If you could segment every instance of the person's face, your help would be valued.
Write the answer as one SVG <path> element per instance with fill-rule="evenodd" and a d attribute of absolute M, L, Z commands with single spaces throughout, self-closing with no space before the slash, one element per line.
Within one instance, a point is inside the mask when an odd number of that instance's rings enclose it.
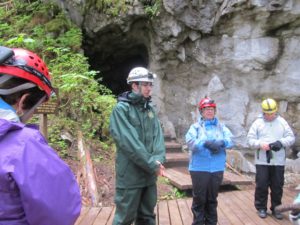
<path fill-rule="evenodd" d="M 147 98 L 151 96 L 152 92 L 153 83 L 151 82 L 140 82 L 139 85 L 135 84 L 133 84 L 133 89 L 135 92 L 139 92 L 144 98 Z"/>
<path fill-rule="evenodd" d="M 263 115 L 265 120 L 268 121 L 273 121 L 276 117 L 277 116 L 276 112 L 272 113 L 264 113 Z"/>
<path fill-rule="evenodd" d="M 205 119 L 210 120 L 214 118 L 215 116 L 215 108 L 213 107 L 206 107 L 202 109 L 202 117 Z"/>

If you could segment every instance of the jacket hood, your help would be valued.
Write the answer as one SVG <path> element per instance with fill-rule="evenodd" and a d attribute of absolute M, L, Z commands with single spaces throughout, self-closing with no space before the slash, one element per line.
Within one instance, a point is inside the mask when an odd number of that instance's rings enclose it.
<path fill-rule="evenodd" d="M 143 105 L 144 109 L 149 109 L 149 104 L 151 101 L 151 97 L 147 98 L 145 98 L 140 94 L 130 91 L 128 91 L 123 93 L 118 96 L 118 102 L 122 101 L 137 105 L 138 104 Z"/>
<path fill-rule="evenodd" d="M 25 125 L 21 123 L 18 123 L 10 121 L 4 119 L 0 119 L 0 138 L 1 138 L 7 134 L 9 132 L 13 130 L 15 130 L 22 129 Z"/>

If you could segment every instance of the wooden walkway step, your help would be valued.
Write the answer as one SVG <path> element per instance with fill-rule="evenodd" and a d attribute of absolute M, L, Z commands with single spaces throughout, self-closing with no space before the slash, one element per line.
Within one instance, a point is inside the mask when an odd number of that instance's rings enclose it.
<path fill-rule="evenodd" d="M 187 165 L 189 160 L 188 154 L 181 152 L 174 152 L 172 153 L 167 153 L 166 156 L 166 163 L 171 162 L 177 162 L 182 161 L 186 162 Z"/>
<path fill-rule="evenodd" d="M 167 152 L 182 152 L 182 145 L 174 141 L 165 141 L 165 145 Z"/>
<path fill-rule="evenodd" d="M 176 187 L 181 190 L 185 190 L 192 189 L 192 183 L 191 178 L 187 169 L 188 168 L 182 167 L 175 167 L 173 168 L 166 168 L 165 175 L 169 180 L 171 184 L 172 184 Z M 226 185 L 230 184 L 233 185 L 243 185 L 252 184 L 253 182 L 252 180 L 244 176 L 241 176 L 225 170 L 224 174 L 223 183 L 221 184 Z"/>
<path fill-rule="evenodd" d="M 266 219 L 259 218 L 253 205 L 254 190 L 249 190 L 247 191 L 233 191 L 220 193 L 218 199 L 218 225 L 290 225 L 290 221 L 288 219 L 288 212 L 284 213 L 284 220 L 277 220 L 273 217 L 269 215 Z M 156 209 L 157 221 L 157 225 L 192 225 L 192 215 L 191 210 L 192 198 L 187 198 L 185 199 L 181 199 L 164 201 L 160 201 L 157 205 Z M 114 207 L 105 207 L 101 208 L 87 207 L 83 207 L 81 214 L 75 225 L 111 225 L 114 214 Z M 283 200 L 283 204 L 288 204 L 292 202 L 296 193 L 291 193 L 287 190 L 284 190 Z"/>

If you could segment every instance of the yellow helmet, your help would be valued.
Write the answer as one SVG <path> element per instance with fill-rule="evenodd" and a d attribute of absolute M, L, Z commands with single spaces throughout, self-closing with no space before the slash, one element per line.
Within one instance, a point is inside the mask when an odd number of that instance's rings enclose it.
<path fill-rule="evenodd" d="M 276 101 L 273 99 L 268 98 L 268 99 L 263 100 L 261 104 L 262 110 L 264 113 L 268 113 L 269 114 L 277 112 L 277 110 L 278 110 Z"/>

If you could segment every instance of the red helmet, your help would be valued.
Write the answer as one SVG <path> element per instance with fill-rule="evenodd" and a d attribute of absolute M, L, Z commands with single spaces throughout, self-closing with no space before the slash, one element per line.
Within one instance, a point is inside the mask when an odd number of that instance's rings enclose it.
<path fill-rule="evenodd" d="M 4 74 L 22 78 L 31 82 L 35 84 L 46 93 L 49 98 L 53 89 L 50 80 L 51 78 L 49 74 L 47 66 L 44 62 L 39 56 L 34 53 L 24 49 L 17 48 L 13 48 L 12 51 L 13 51 L 12 56 L 0 65 L 0 74 Z"/>
<path fill-rule="evenodd" d="M 216 108 L 216 105 L 213 99 L 212 101 L 210 98 L 204 97 L 206 98 L 201 99 L 199 103 L 199 110 L 201 111 L 203 108 L 210 107 Z"/>

